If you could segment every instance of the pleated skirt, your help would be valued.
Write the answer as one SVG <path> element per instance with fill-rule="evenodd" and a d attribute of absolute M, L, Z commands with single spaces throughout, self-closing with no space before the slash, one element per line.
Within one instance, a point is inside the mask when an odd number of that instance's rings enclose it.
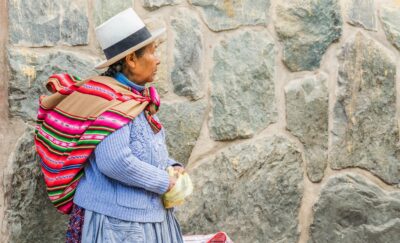
<path fill-rule="evenodd" d="M 126 221 L 118 219 L 94 212 L 85 209 L 84 218 L 84 222 L 82 230 L 81 241 L 83 243 L 160 243 L 183 243 L 183 238 L 179 224 L 174 215 L 173 210 L 169 209 L 166 212 L 166 218 L 163 222 L 157 223 L 145 223 Z"/>

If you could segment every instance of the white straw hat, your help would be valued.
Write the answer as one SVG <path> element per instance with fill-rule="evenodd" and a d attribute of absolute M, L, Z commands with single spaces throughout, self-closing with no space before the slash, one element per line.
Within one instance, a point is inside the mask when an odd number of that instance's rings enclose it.
<path fill-rule="evenodd" d="M 95 29 L 96 33 L 97 39 L 107 59 L 96 65 L 95 68 L 98 69 L 105 68 L 121 59 L 131 53 L 149 44 L 159 37 L 165 32 L 165 28 L 163 28 L 150 32 L 140 18 L 131 7 L 130 8 L 119 13 L 106 21 Z"/>

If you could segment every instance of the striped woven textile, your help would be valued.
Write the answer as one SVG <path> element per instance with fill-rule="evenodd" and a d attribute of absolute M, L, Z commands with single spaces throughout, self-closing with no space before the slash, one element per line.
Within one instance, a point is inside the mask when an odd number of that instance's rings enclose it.
<path fill-rule="evenodd" d="M 75 77 L 68 74 L 54 74 L 49 79 L 45 87 L 54 94 L 40 97 L 38 114 L 34 140 L 37 152 L 41 159 L 41 168 L 43 172 L 49 198 L 60 213 L 68 214 L 72 210 L 74 193 L 78 183 L 84 172 L 83 168 L 86 161 L 97 145 L 107 136 L 128 123 L 144 110 L 154 132 L 158 132 L 161 128 L 161 124 L 154 120 L 151 115 L 158 110 L 159 100 L 154 88 L 144 90 L 143 95 L 121 84 L 113 78 L 99 76 L 82 81 Z"/>

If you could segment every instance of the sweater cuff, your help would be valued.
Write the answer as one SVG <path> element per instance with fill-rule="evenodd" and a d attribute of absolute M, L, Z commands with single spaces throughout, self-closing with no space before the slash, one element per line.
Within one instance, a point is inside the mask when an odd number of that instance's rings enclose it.
<path fill-rule="evenodd" d="M 167 192 L 170 183 L 169 179 L 169 176 L 167 172 L 165 170 L 164 173 L 162 173 L 160 178 L 153 191 L 154 191 L 161 195 Z"/>

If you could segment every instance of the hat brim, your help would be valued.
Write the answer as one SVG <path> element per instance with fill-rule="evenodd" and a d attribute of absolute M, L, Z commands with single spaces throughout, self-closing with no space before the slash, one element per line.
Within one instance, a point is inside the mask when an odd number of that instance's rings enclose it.
<path fill-rule="evenodd" d="M 111 58 L 112 59 L 105 60 L 99 63 L 95 66 L 95 69 L 102 69 L 107 67 L 111 65 L 124 57 L 137 50 L 153 42 L 163 34 L 167 30 L 164 28 L 162 28 L 151 32 L 151 37 L 140 43 L 117 55 Z"/>

